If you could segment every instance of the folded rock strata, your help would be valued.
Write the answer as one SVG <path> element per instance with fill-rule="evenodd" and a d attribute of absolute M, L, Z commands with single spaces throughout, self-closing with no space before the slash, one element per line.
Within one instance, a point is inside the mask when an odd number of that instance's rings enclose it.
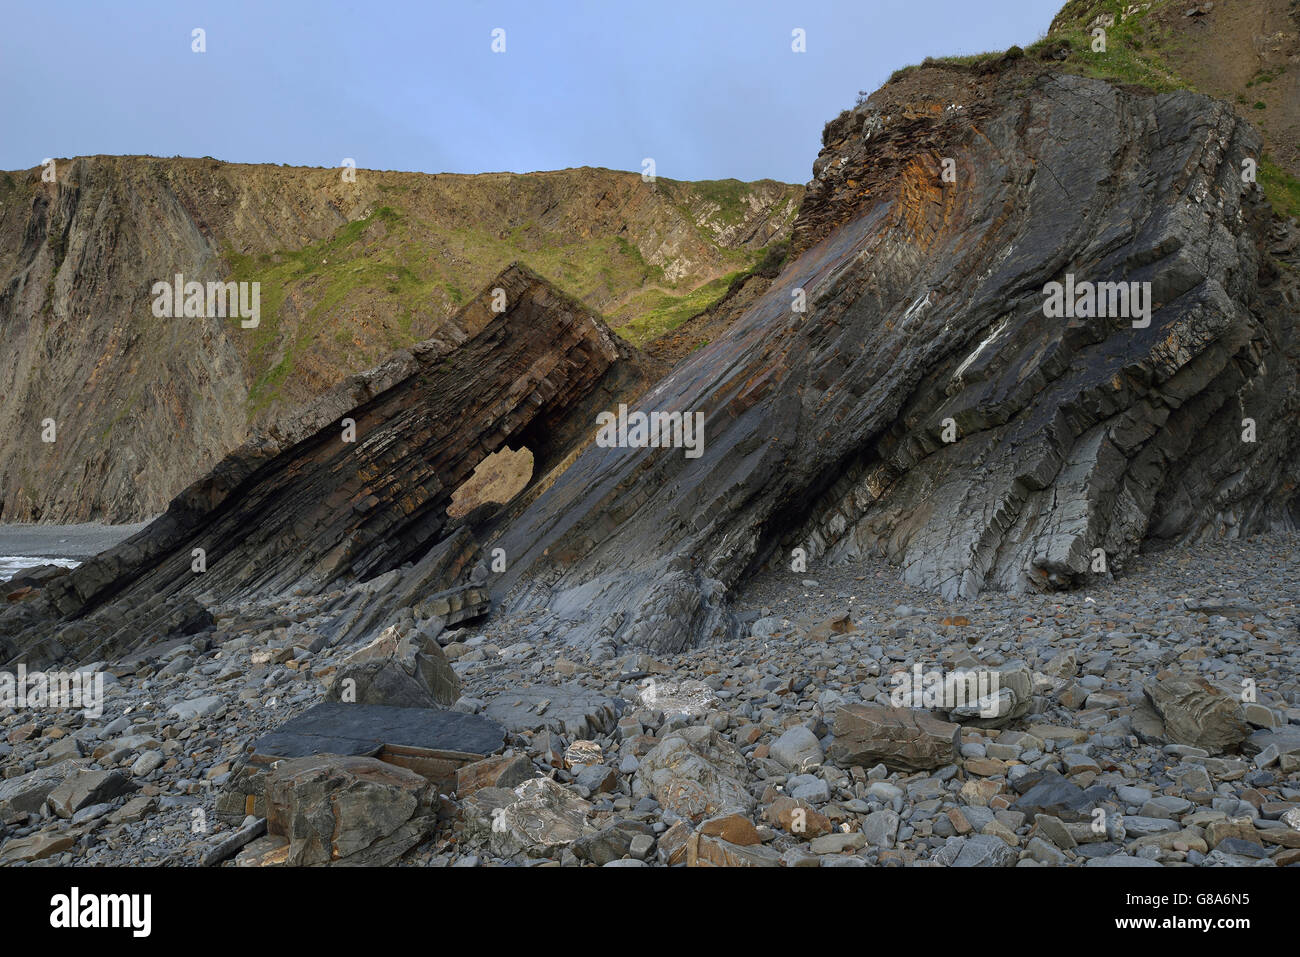
<path fill-rule="evenodd" d="M 903 579 L 955 598 L 996 590 L 1065 589 L 1120 570 L 1139 548 L 1300 524 L 1300 395 L 1295 314 L 1300 237 L 1277 220 L 1242 166 L 1260 155 L 1259 136 L 1226 105 L 1188 91 L 1155 95 L 1018 61 L 984 75 L 931 66 L 911 72 L 828 124 L 784 268 L 727 329 L 643 394 L 645 366 L 593 316 L 517 266 L 499 277 L 510 307 L 493 319 L 488 289 L 460 322 L 478 333 L 455 349 L 415 347 L 332 395 L 290 435 L 239 451 L 176 499 L 168 513 L 132 540 L 47 585 L 0 620 L 0 657 L 75 658 L 124 650 L 135 613 L 197 629 L 206 601 L 296 589 L 348 588 L 336 639 L 375 633 L 403 602 L 471 584 L 542 636 L 559 636 L 603 659 L 629 647 L 665 652 L 738 632 L 727 596 L 762 567 L 786 567 L 797 548 L 814 564 L 878 554 L 901 567 Z M 450 494 L 488 453 L 505 445 L 530 447 L 538 462 L 531 488 L 508 506 L 455 523 L 445 515 Z M 622 400 L 638 411 L 703 416 L 702 455 L 670 447 L 605 447 L 592 441 L 596 414 Z M 1047 283 L 1150 283 L 1150 317 L 1048 318 L 1044 308 Z M 482 564 L 488 545 L 508 558 L 504 572 Z M 480 614 L 488 599 L 459 598 L 460 614 Z M 208 572 L 190 572 L 193 548 L 206 549 Z M 357 443 L 340 441 L 343 417 L 356 420 Z M 52 630 L 48 618 L 79 619 Z"/>
<path fill-rule="evenodd" d="M 589 439 L 596 411 L 637 394 L 645 385 L 644 361 L 595 315 L 520 265 L 502 272 L 457 319 L 476 334 L 453 349 L 434 339 L 396 354 L 379 368 L 348 380 L 295 420 L 245 445 L 175 499 L 166 513 L 135 536 L 48 584 L 39 600 L 0 612 L 0 661 L 24 652 L 29 661 L 121 655 L 146 630 L 157 635 L 165 612 L 255 596 L 350 587 L 363 598 L 348 610 L 364 624 L 381 626 L 398 601 L 414 602 L 464 580 L 476 551 L 463 526 L 446 514 L 452 495 L 486 456 L 507 445 L 528 447 L 534 454 L 534 477 L 542 477 Z M 388 572 L 377 609 L 367 606 L 379 590 L 364 583 Z M 50 628 L 50 619 L 79 619 L 72 627 Z M 480 612 L 486 608 L 486 595 L 469 601 Z M 448 602 L 448 613 L 464 608 L 465 602 Z"/>
<path fill-rule="evenodd" d="M 941 69 L 922 70 L 830 123 L 792 242 L 792 258 L 767 292 L 721 337 L 686 360 L 642 399 L 639 409 L 704 414 L 704 453 L 690 459 L 679 449 L 588 448 L 501 536 L 512 567 L 492 585 L 510 611 L 548 610 L 542 624 L 587 647 L 672 649 L 731 632 L 725 596 L 759 567 L 788 567 L 793 548 L 803 548 L 810 562 L 879 553 L 902 567 L 903 578 L 954 598 L 981 591 L 1067 588 L 1116 571 L 1142 546 L 1297 525 L 1298 390 L 1294 268 L 1296 243 L 1277 244 L 1271 209 L 1241 169 L 1260 152 L 1259 137 L 1224 104 L 1187 92 L 1157 95 L 1024 65 L 987 78 Z M 1044 286 L 1069 274 L 1082 281 L 1149 283 L 1153 311 L 1145 328 L 1125 317 L 1046 319 Z M 942 182 L 943 158 L 955 160 L 956 183 Z M 1246 418 L 1255 422 L 1255 442 L 1242 441 Z"/>

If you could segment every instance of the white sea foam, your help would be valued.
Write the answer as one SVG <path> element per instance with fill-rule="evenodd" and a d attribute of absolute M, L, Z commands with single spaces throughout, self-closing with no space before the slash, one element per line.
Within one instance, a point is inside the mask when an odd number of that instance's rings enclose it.
<path fill-rule="evenodd" d="M 73 568 L 80 564 L 80 561 L 60 558 L 16 556 L 0 556 L 0 581 L 6 581 L 22 570 L 43 565 L 59 565 L 64 567 Z"/>

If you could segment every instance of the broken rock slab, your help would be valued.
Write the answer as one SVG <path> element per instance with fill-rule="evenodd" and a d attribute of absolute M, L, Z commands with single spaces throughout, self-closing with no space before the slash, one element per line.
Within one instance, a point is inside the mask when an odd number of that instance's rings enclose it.
<path fill-rule="evenodd" d="M 966 703 L 950 710 L 947 716 L 953 721 L 978 727 L 1000 727 L 1028 713 L 1033 703 L 1034 681 L 1032 670 L 1023 661 L 1011 661 L 996 669 L 984 668 L 972 669 L 965 673 Z M 985 694 L 989 700 L 982 699 L 981 694 Z"/>
<path fill-rule="evenodd" d="M 506 729 L 488 717 L 444 710 L 323 702 L 256 741 L 246 761 L 234 770 L 215 801 L 218 818 L 229 823 L 240 823 L 247 815 L 268 816 L 264 796 L 267 769 L 275 761 L 325 754 L 373 758 L 414 770 L 431 781 L 440 792 L 448 793 L 455 788 L 458 769 L 500 751 L 505 743 Z"/>
<path fill-rule="evenodd" d="M 50 792 L 47 799 L 50 809 L 61 818 L 71 818 L 77 811 L 94 804 L 100 804 L 137 789 L 137 785 L 131 782 L 129 776 L 118 770 L 92 770 L 83 768 L 75 771 Z"/>
<path fill-rule="evenodd" d="M 737 845 L 718 837 L 703 834 L 696 832 L 687 840 L 687 867 L 782 867 L 780 852 L 761 844 L 749 845 Z"/>
<path fill-rule="evenodd" d="M 391 863 L 434 830 L 437 818 L 430 807 L 435 796 L 430 781 L 416 772 L 370 757 L 319 755 L 282 761 L 269 772 L 266 785 L 267 833 L 285 837 L 289 843 L 285 864 L 296 866 L 359 863 L 382 865 Z"/>
<path fill-rule="evenodd" d="M 800 724 L 787 730 L 770 745 L 770 756 L 788 769 L 800 771 L 807 767 L 821 764 L 824 756 L 820 741 L 812 730 Z"/>
<path fill-rule="evenodd" d="M 503 691 L 485 705 L 484 713 L 513 733 L 549 729 L 573 739 L 588 739 L 612 732 L 624 707 L 622 699 L 611 698 L 576 684 L 566 684 L 557 686 L 540 685 Z"/>
<path fill-rule="evenodd" d="M 1065 821 L 1079 821 L 1089 818 L 1093 809 L 1112 795 L 1109 789 L 1103 786 L 1094 786 L 1086 790 L 1054 771 L 1047 771 L 1038 776 L 1013 805 L 1012 809 L 1031 815 L 1049 815 Z"/>
<path fill-rule="evenodd" d="M 695 718 L 717 708 L 719 700 L 710 685 L 700 680 L 653 677 L 641 683 L 636 695 L 637 702 L 642 708 L 664 712 L 665 716 L 683 715 L 689 718 Z"/>
<path fill-rule="evenodd" d="M 652 842 L 654 837 L 653 827 L 648 823 L 636 821 L 618 820 L 595 833 L 580 838 L 573 843 L 573 851 L 577 858 L 602 866 L 631 855 L 638 837 Z"/>
<path fill-rule="evenodd" d="M 960 837 L 950 838 L 947 844 L 936 853 L 935 860 L 943 866 L 960 867 L 1010 867 L 1015 866 L 1019 853 L 999 837 L 989 834 L 979 834 L 964 838 Z"/>
<path fill-rule="evenodd" d="M 85 762 L 75 761 L 37 769 L 10 779 L 0 781 L 0 825 L 25 818 L 27 814 L 38 813 L 51 793 L 73 772 L 84 768 Z"/>
<path fill-rule="evenodd" d="M 1163 720 L 1165 737 L 1172 742 L 1202 748 L 1212 753 L 1237 750 L 1252 731 L 1242 718 L 1240 701 L 1224 693 L 1203 679 L 1168 678 L 1149 682 L 1143 688 L 1146 697 Z"/>
<path fill-rule="evenodd" d="M 46 830 L 25 837 L 12 839 L 0 846 L 0 864 L 38 861 L 69 850 L 76 845 L 77 835 L 51 830 Z"/>
<path fill-rule="evenodd" d="M 894 770 L 918 771 L 936 769 L 956 762 L 959 748 L 960 726 L 942 720 L 927 712 L 904 708 L 873 705 L 849 704 L 837 709 L 833 723 L 834 740 L 830 752 L 830 759 L 840 766 L 857 765 L 869 768 L 881 763 Z"/>
<path fill-rule="evenodd" d="M 505 857 L 521 855 L 534 858 L 551 858 L 575 842 L 597 833 L 597 828 L 589 822 L 592 805 L 553 780 L 539 777 L 531 779 L 511 790 L 484 788 L 469 796 L 462 804 L 464 836 L 469 840 L 487 839 L 494 854 Z"/>
<path fill-rule="evenodd" d="M 460 697 L 460 682 L 436 640 L 408 626 L 394 625 L 385 629 L 371 642 L 348 657 L 341 665 L 327 694 L 328 701 L 410 708 L 450 707 Z"/>
<path fill-rule="evenodd" d="M 755 808 L 756 801 L 742 783 L 746 776 L 745 759 L 725 738 L 708 728 L 692 727 L 670 736 L 658 744 L 642 758 L 635 777 L 634 792 L 637 796 L 651 795 L 665 808 L 684 818 L 697 823 L 726 809 L 737 809 L 749 813 Z"/>
<path fill-rule="evenodd" d="M 485 787 L 511 789 L 537 775 L 533 762 L 524 754 L 507 754 L 494 756 L 465 765 L 458 769 L 456 779 L 456 795 L 463 798 Z"/>

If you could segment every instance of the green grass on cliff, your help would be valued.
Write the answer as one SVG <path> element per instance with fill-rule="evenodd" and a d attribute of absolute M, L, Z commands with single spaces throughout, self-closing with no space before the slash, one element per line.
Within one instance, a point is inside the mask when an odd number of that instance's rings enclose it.
<path fill-rule="evenodd" d="M 531 221 L 497 233 L 485 228 L 459 228 L 434 232 L 393 206 L 382 206 L 366 218 L 347 223 L 328 239 L 295 250 L 245 255 L 226 249 L 231 281 L 261 282 L 260 326 L 250 331 L 249 366 L 253 374 L 247 410 L 251 421 L 284 396 L 286 385 L 310 353 L 352 368 L 358 364 L 350 353 L 362 348 L 367 365 L 381 360 L 387 353 L 425 338 L 507 264 L 518 259 L 565 292 L 600 312 L 627 340 L 640 345 L 709 307 L 726 292 L 731 279 L 757 264 L 764 250 L 721 250 L 732 272 L 702 284 L 688 277 L 674 283 L 659 265 L 648 263 L 635 245 L 616 235 L 560 244 Z M 717 181 L 703 185 L 703 199 L 720 207 L 711 219 L 739 221 L 747 191 L 739 181 Z M 442 255 L 429 255 L 432 242 Z M 447 262 L 471 265 L 452 268 Z"/>
<path fill-rule="evenodd" d="M 1258 184 L 1264 191 L 1276 211 L 1282 215 L 1300 218 L 1300 179 L 1290 175 L 1265 156 L 1261 160 L 1258 171 Z"/>
<path fill-rule="evenodd" d="M 404 306 L 417 299 L 431 300 L 434 283 L 420 277 L 401 247 L 362 239 L 372 224 L 381 223 L 391 232 L 399 226 L 402 217 L 387 205 L 363 219 L 350 222 L 325 241 L 294 250 L 246 257 L 227 249 L 232 281 L 261 282 L 260 324 L 251 331 L 250 361 L 255 373 L 249 396 L 249 414 L 252 418 L 280 396 L 281 386 L 316 339 L 324 334 L 338 307 L 360 289 L 377 299 L 379 307 L 390 309 L 399 330 L 403 324 Z M 292 333 L 288 332 L 282 311 L 289 297 L 308 305 Z M 400 335 L 389 339 L 390 349 L 406 344 Z"/>
<path fill-rule="evenodd" d="M 1042 47 L 1067 43 L 1070 53 L 1062 69 L 1115 82 L 1138 85 L 1160 93 L 1181 90 L 1201 92 L 1174 69 L 1170 61 L 1171 42 L 1168 34 L 1158 26 L 1150 14 L 1176 0 L 1155 0 L 1150 9 L 1137 11 L 1121 20 L 1121 13 L 1132 4 L 1116 0 L 1069 0 L 1055 21 L 1061 26 L 1052 35 L 1035 46 Z M 1300 180 L 1279 167 L 1266 155 L 1260 158 L 1258 182 L 1276 213 L 1286 216 L 1300 216 Z M 1093 38 L 1086 26 L 1101 14 L 1114 14 L 1117 23 L 1106 29 L 1106 53 L 1092 51 Z M 1275 73 L 1260 71 L 1248 86 L 1272 82 L 1285 67 Z"/>
<path fill-rule="evenodd" d="M 1103 79 L 1115 83 L 1140 86 L 1159 93 L 1180 90 L 1199 91 L 1170 65 L 1171 39 L 1150 14 L 1170 4 L 1179 5 L 1182 0 L 1154 0 L 1150 8 L 1121 18 L 1124 10 L 1134 5 L 1130 0 L 1068 0 L 1054 21 L 1055 30 L 1021 52 L 1014 46 L 1010 51 L 927 59 L 923 65 L 946 65 L 973 69 L 1001 59 L 1011 53 L 1045 61 L 1066 72 Z M 1258 182 L 1276 213 L 1286 216 L 1300 216 L 1300 181 L 1265 156 L 1260 157 Z M 1105 52 L 1093 51 L 1094 38 L 1088 26 L 1103 14 L 1115 15 L 1114 25 L 1105 29 Z M 1260 71 L 1248 86 L 1272 82 L 1286 67 L 1272 73 Z M 894 72 L 891 82 L 917 69 L 912 66 Z M 1064 48 L 1067 57 L 1060 61 L 1056 55 Z M 1239 95 L 1239 103 L 1247 102 Z"/>
<path fill-rule="evenodd" d="M 618 330 L 623 337 L 639 347 L 676 328 L 686 321 L 708 309 L 726 293 L 733 281 L 749 270 L 740 270 L 710 281 L 685 296 L 673 296 L 650 289 L 634 299 L 630 307 L 637 315 Z"/>
<path fill-rule="evenodd" d="M 748 209 L 747 199 L 751 192 L 750 185 L 735 179 L 722 179 L 724 180 L 698 181 L 687 184 L 698 198 L 716 205 L 718 209 L 713 218 L 727 225 L 733 225 L 742 221 Z"/>
<path fill-rule="evenodd" d="M 1066 4 L 1057 18 L 1057 23 L 1065 25 L 1028 52 L 1035 53 L 1039 47 L 1058 46 L 1063 42 L 1069 45 L 1069 57 L 1061 66 L 1066 70 L 1115 82 L 1139 85 L 1158 92 L 1169 92 L 1181 89 L 1194 90 L 1193 86 L 1170 67 L 1165 54 L 1169 39 L 1149 15 L 1151 10 L 1141 10 L 1121 19 L 1124 9 L 1129 5 L 1116 0 L 1086 0 Z M 1086 25 L 1102 14 L 1114 15 L 1116 23 L 1105 29 L 1106 52 L 1093 52 L 1094 38 Z"/>

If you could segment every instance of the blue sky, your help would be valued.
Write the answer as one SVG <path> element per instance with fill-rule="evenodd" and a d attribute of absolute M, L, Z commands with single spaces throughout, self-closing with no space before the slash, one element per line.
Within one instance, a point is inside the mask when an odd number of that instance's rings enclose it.
<path fill-rule="evenodd" d="M 970 53 L 1029 44 L 1040 37 L 1063 0 L 693 0 L 638 4 L 627 0 L 423 3 L 289 2 L 58 2 L 9 4 L 0 38 L 0 169 L 27 169 L 46 158 L 93 154 L 209 155 L 227 161 L 335 167 L 347 156 L 364 168 L 463 173 L 596 166 L 640 171 L 643 158 L 654 157 L 657 175 L 676 179 L 765 178 L 804 183 L 810 176 L 823 125 L 855 100 L 857 90 L 875 90 L 893 70 L 931 55 Z M 205 29 L 207 52 L 191 52 L 191 30 Z M 492 53 L 492 30 L 505 29 L 505 53 Z M 806 31 L 806 53 L 790 50 L 795 28 Z"/>

